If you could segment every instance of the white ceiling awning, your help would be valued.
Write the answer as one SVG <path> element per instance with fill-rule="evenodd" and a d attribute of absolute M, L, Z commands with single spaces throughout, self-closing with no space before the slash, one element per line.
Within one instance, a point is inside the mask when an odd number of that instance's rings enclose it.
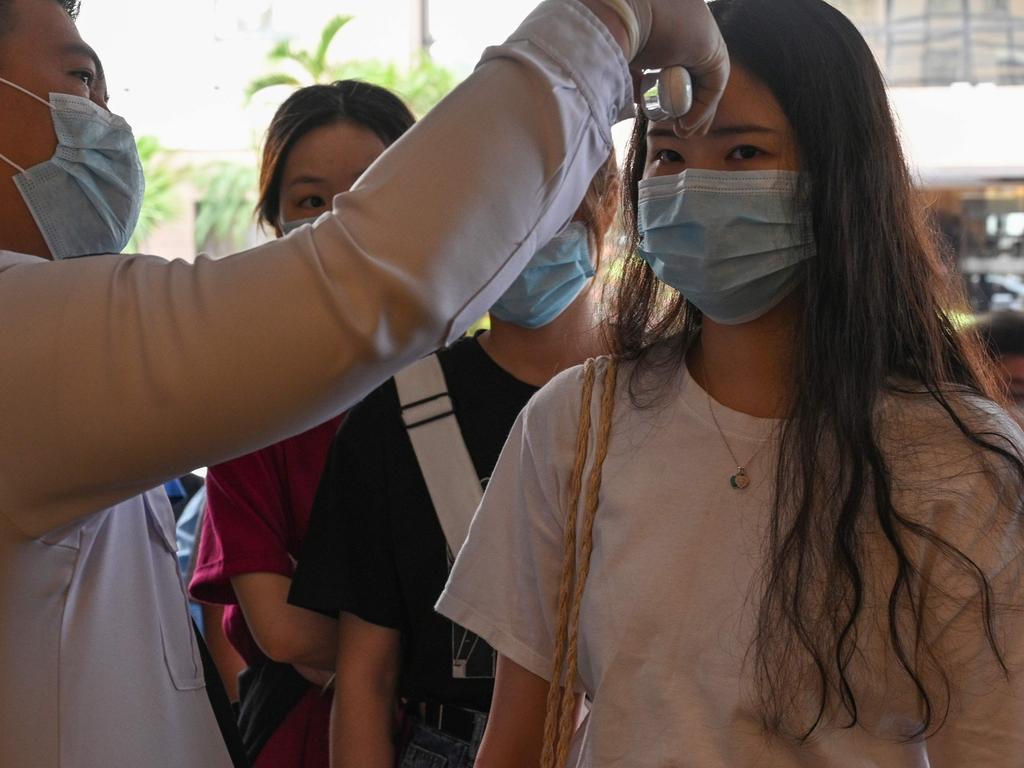
<path fill-rule="evenodd" d="M 1019 185 L 1024 185 L 1024 164 L 997 169 L 979 166 L 973 167 L 952 167 L 933 169 L 915 169 L 915 180 L 921 186 L 930 188 L 981 187 L 1007 183 Z"/>
<path fill-rule="evenodd" d="M 1005 182 L 1024 182 L 1024 86 L 1010 86 L 955 84 L 948 87 L 914 88 L 897 88 L 890 91 L 891 102 L 896 113 L 908 161 L 923 186 L 969 186 Z"/>

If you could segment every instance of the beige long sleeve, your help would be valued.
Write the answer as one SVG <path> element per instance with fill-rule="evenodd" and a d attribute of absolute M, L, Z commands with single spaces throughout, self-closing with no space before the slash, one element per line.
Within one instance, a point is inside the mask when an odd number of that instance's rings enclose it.
<path fill-rule="evenodd" d="M 304 430 L 345 409 L 406 364 L 457 335 L 488 309 L 533 253 L 569 219 L 611 147 L 610 125 L 630 105 L 630 77 L 620 49 L 593 15 L 574 0 L 554 0 L 541 6 L 504 45 L 489 50 L 475 73 L 433 113 L 381 157 L 352 192 L 336 198 L 333 214 L 285 239 L 217 262 L 201 258 L 194 264 L 143 256 L 106 256 L 58 263 L 0 253 L 0 512 L 31 537 L 132 496 L 194 466 L 221 461 Z"/>

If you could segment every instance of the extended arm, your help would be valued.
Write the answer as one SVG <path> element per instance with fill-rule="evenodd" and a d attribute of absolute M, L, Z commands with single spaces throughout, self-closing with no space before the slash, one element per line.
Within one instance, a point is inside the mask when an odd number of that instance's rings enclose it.
<path fill-rule="evenodd" d="M 0 413 L 0 511 L 32 536 L 129 497 L 193 466 L 216 463 L 306 429 L 341 411 L 400 368 L 463 331 L 496 299 L 536 248 L 567 222 L 611 146 L 609 126 L 630 103 L 630 78 L 622 52 L 603 24 L 581 4 L 563 0 L 545 5 L 505 45 L 488 51 L 478 71 L 372 167 L 353 191 L 337 198 L 332 212 L 315 227 L 226 260 L 169 263 L 150 257 L 100 257 L 60 263 L 0 256 L 0 319 L 4 328 Z"/>
<path fill-rule="evenodd" d="M 281 663 L 306 666 L 328 671 L 333 670 L 338 633 L 337 621 L 317 613 L 289 604 L 287 600 L 292 580 L 275 573 L 248 573 L 231 578 L 231 583 L 243 612 L 247 624 L 261 650 L 270 658 Z"/>
<path fill-rule="evenodd" d="M 399 631 L 366 622 L 352 614 L 343 612 L 340 617 L 336 683 L 331 722 L 331 768 L 390 768 L 395 764 L 394 737 L 401 638 Z"/>
<path fill-rule="evenodd" d="M 0 372 L 0 511 L 30 537 L 128 498 L 198 465 L 212 465 L 312 427 L 343 410 L 395 372 L 465 330 L 501 295 L 533 253 L 568 221 L 611 148 L 610 125 L 631 109 L 632 82 L 622 49 L 626 35 L 619 16 L 599 0 L 547 0 L 504 45 L 488 50 L 476 72 L 433 112 L 385 153 L 317 225 L 233 258 L 189 264 L 144 257 L 103 256 L 57 263 L 0 253 L 0 323 L 4 330 Z M 703 115 L 711 114 L 729 68 L 724 46 L 703 0 L 629 0 L 645 20 L 644 44 L 635 61 L 649 67 L 679 64 L 696 67 Z"/>

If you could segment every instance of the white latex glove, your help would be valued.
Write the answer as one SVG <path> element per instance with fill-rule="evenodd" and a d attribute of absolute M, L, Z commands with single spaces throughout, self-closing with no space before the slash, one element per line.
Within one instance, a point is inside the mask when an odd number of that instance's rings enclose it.
<path fill-rule="evenodd" d="M 612 9 L 621 18 L 626 7 L 632 12 L 637 24 L 630 32 L 630 47 L 635 47 L 635 51 L 625 50 L 628 58 L 632 52 L 631 67 L 636 71 L 682 66 L 688 70 L 693 81 L 694 97 L 692 109 L 679 123 L 681 131 L 688 134 L 705 132 L 709 129 L 729 76 L 730 67 L 727 50 L 716 23 L 704 0 L 584 0 L 588 6 L 603 5 L 605 9 Z M 626 23 L 627 31 L 633 25 Z"/>

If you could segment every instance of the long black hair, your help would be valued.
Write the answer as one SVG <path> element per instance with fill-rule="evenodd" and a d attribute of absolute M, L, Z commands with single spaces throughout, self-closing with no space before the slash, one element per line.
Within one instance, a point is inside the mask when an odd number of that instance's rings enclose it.
<path fill-rule="evenodd" d="M 770 90 L 790 122 L 800 153 L 802 199 L 810 210 L 817 255 L 804 263 L 789 380 L 792 396 L 780 434 L 774 498 L 761 576 L 756 631 L 750 651 L 761 714 L 768 731 L 806 740 L 825 723 L 854 727 L 862 720 L 863 678 L 856 672 L 873 598 L 881 592 L 881 614 L 891 658 L 918 701 L 918 727 L 907 728 L 906 738 L 921 737 L 943 724 L 954 691 L 947 670 L 928 642 L 936 590 L 929 590 L 926 563 L 938 559 L 970 584 L 980 606 L 978 626 L 1002 671 L 1006 671 L 994 628 L 995 611 L 989 574 L 915 508 L 898 508 L 899 490 L 892 463 L 910 444 L 892 446 L 877 415 L 901 382 L 905 397 L 931 402 L 946 439 L 960 440 L 996 473 L 1012 508 L 1020 500 L 1024 468 L 1009 428 L 998 429 L 999 417 L 985 419 L 982 402 L 1001 399 L 976 337 L 959 332 L 952 318 L 968 309 L 956 277 L 949 272 L 914 191 L 891 113 L 883 78 L 866 42 L 849 20 L 822 0 L 716 0 L 710 3 L 734 62 Z M 632 246 L 618 290 L 612 328 L 617 355 L 635 362 L 630 386 L 639 405 L 641 374 L 659 365 L 679 366 L 702 324 L 700 311 L 660 282 L 637 254 L 637 186 L 646 166 L 646 119 L 637 120 L 624 171 L 624 221 Z M 882 557 L 865 544 L 868 536 L 881 543 Z M 673 355 L 651 353 L 657 347 Z"/>
<path fill-rule="evenodd" d="M 307 134 L 320 127 L 340 122 L 349 122 L 372 131 L 386 147 L 398 140 L 415 122 L 415 118 L 399 97 L 382 87 L 356 80 L 343 80 L 327 85 L 314 85 L 299 89 L 288 98 L 277 111 L 269 127 L 262 156 L 257 207 L 258 222 L 263 226 L 270 226 L 280 235 L 279 223 L 280 211 L 280 188 L 284 166 L 293 147 Z"/>

